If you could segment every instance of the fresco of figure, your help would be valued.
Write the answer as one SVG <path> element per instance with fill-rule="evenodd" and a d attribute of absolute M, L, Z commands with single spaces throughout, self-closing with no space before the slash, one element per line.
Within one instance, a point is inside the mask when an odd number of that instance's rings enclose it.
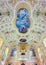
<path fill-rule="evenodd" d="M 23 8 L 19 9 L 19 11 L 17 13 L 16 25 L 19 30 L 19 32 L 24 33 L 26 33 L 27 32 L 29 27 L 30 27 L 30 23 L 29 14 L 28 10 L 24 8 Z"/>

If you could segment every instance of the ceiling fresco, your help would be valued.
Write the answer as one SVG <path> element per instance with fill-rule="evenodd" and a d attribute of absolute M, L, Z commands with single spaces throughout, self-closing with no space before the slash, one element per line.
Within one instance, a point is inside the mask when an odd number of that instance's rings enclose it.
<path fill-rule="evenodd" d="M 29 48 L 28 45 L 29 46 L 33 47 L 31 46 L 36 45 L 36 47 L 40 47 L 42 43 L 43 44 L 44 43 L 46 49 L 46 43 L 45 45 L 46 41 L 46 0 L 0 0 L 0 53 L 4 53 L 5 49 L 8 47 L 9 48 L 13 48 L 14 46 L 14 48 L 18 46 L 16 45 L 20 46 L 19 50 L 20 49 L 27 49 L 26 48 L 26 45 L 28 49 Z M 12 50 L 14 51 L 17 49 L 13 50 L 15 49 Z M 13 55 L 16 54 L 15 52 Z M 23 44 L 25 44 L 25 48 L 24 45 Z M 22 48 L 21 48 L 21 46 L 22 44 Z M 7 51 L 8 53 L 8 50 Z"/>

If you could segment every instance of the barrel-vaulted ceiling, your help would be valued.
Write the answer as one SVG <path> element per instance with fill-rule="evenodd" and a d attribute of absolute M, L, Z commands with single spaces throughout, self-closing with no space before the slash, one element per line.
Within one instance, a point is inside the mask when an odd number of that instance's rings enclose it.
<path fill-rule="evenodd" d="M 45 0 L 41 1 L 42 0 L 0 0 L 0 38 L 3 39 L 3 48 L 1 49 L 4 49 L 4 47 L 8 47 L 13 46 L 20 43 L 20 39 L 26 39 L 26 43 L 33 44 L 37 44 L 37 46 L 41 45 L 43 43 L 43 39 L 46 38 L 46 6 L 45 8 L 46 5 Z M 17 19 L 16 15 L 17 17 L 17 12 L 19 9 L 20 8 L 25 8 L 29 11 L 30 21 L 30 26 L 27 33 L 21 33 L 19 32 L 17 27 L 16 26 L 16 17 Z"/>

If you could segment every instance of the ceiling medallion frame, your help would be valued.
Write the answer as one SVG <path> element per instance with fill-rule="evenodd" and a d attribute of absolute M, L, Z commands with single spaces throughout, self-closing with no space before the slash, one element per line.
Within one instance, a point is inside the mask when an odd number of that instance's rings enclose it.
<path fill-rule="evenodd" d="M 30 30 L 32 27 L 33 22 L 31 16 L 31 8 L 32 10 L 31 4 L 26 1 L 21 1 L 17 2 L 14 8 L 15 8 L 15 15 L 14 19 L 15 17 L 14 22 L 14 27 L 16 30 L 17 35 L 21 36 L 25 36 L 30 34 Z M 16 22 L 17 14 L 16 14 L 19 9 L 20 9 L 23 8 L 27 9 L 30 15 L 29 16 L 30 21 L 31 23 L 30 28 L 29 28 L 27 33 L 24 34 L 20 33 L 19 33 L 18 29 L 15 24 L 16 24 Z M 20 6 L 20 4 L 21 4 L 21 5 Z"/>

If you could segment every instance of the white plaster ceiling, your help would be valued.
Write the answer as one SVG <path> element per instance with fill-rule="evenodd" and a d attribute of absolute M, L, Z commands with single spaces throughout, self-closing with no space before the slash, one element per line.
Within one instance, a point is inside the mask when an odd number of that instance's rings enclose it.
<path fill-rule="evenodd" d="M 21 33 L 19 33 L 19 31 L 17 30 L 17 28 L 16 28 L 16 24 L 13 23 L 15 22 L 15 16 L 17 15 L 15 14 L 15 7 L 17 3 L 20 2 L 20 0 L 16 2 L 15 4 L 14 4 L 11 2 L 11 4 L 10 3 L 8 3 L 8 1 L 6 0 L 6 2 L 1 2 L 1 0 L 0 0 L 0 3 L 4 3 L 4 4 L 0 4 L 0 11 L 3 14 L 0 16 L 0 38 L 3 38 L 4 41 L 4 44 L 3 45 L 5 47 L 5 46 L 8 46 L 8 47 L 11 46 L 12 44 L 16 45 L 16 44 L 19 44 L 21 42 L 19 41 L 21 38 L 26 38 L 28 44 L 29 43 L 29 44 L 35 44 L 36 43 L 37 45 L 40 45 L 40 41 L 42 43 L 41 41 L 42 41 L 41 39 L 42 39 L 43 36 L 45 36 L 46 33 L 46 16 L 45 16 L 45 13 L 46 13 L 46 7 L 45 6 L 46 4 L 43 3 L 43 2 L 37 2 L 37 4 L 35 4 L 35 6 L 33 6 L 30 4 L 32 6 L 32 9 L 31 9 L 31 18 L 32 20 L 31 20 L 31 25 L 32 27 L 30 27 L 29 32 L 27 34 L 21 34 Z M 7 12 L 10 11 L 10 16 L 7 15 Z M 38 16 L 36 15 L 37 14 L 37 11 L 40 12 Z M 24 0 L 24 2 L 28 2 L 26 0 Z M 12 5 L 14 5 L 13 7 Z M 42 36 L 42 35 L 44 35 Z M 2 0 L 3 1 L 3 0 Z M 23 1 L 23 0 L 22 0 Z M 12 4 L 12 5 L 11 5 Z M 45 34 L 44 34 L 45 33 Z"/>

